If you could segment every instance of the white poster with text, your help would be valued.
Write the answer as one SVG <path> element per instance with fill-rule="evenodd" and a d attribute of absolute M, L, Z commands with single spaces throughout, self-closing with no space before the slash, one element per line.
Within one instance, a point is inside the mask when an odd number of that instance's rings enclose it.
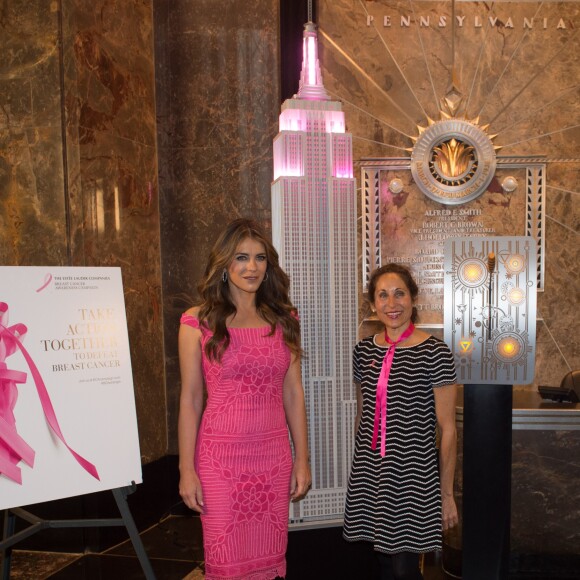
<path fill-rule="evenodd" d="M 122 280 L 120 268 L 52 267 L 0 267 L 0 509 L 26 505 L 126 486 L 142 481 L 141 464 Z"/>

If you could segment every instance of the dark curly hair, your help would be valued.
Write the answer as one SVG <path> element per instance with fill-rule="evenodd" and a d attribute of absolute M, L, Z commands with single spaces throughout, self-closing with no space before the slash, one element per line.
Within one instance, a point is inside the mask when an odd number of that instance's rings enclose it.
<path fill-rule="evenodd" d="M 264 245 L 267 262 L 267 277 L 263 281 L 256 294 L 256 307 L 259 315 L 271 325 L 270 336 L 275 332 L 276 325 L 280 324 L 285 342 L 293 354 L 301 357 L 302 351 L 300 344 L 300 328 L 296 311 L 289 298 L 289 278 L 279 265 L 278 253 L 257 224 L 249 219 L 236 219 L 230 223 L 218 238 L 211 251 L 203 278 L 198 287 L 201 303 L 197 319 L 214 333 L 205 345 L 205 352 L 210 359 L 220 361 L 230 342 L 230 336 L 226 326 L 227 318 L 236 313 L 236 308 L 231 298 L 229 284 L 222 280 L 223 271 L 228 269 L 240 243 L 249 238 Z"/>
<path fill-rule="evenodd" d="M 392 273 L 398 275 L 402 279 L 410 293 L 413 303 L 417 300 L 419 289 L 415 281 L 411 272 L 407 267 L 400 264 L 392 263 L 388 263 L 376 269 L 371 273 L 368 285 L 368 292 L 367 299 L 369 303 L 373 304 L 375 299 L 376 286 L 380 277 L 386 274 Z M 411 319 L 411 322 L 415 323 L 418 319 L 418 314 L 417 309 L 413 307 Z"/>

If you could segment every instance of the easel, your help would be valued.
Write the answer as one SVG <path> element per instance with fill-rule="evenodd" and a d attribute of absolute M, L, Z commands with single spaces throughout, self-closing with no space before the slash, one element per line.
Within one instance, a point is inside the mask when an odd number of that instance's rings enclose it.
<path fill-rule="evenodd" d="M 0 544 L 0 553 L 2 557 L 2 580 L 10 580 L 10 571 L 12 546 L 40 531 L 49 528 L 111 527 L 116 526 L 124 526 L 127 530 L 145 576 L 146 580 L 156 580 L 155 576 L 127 502 L 127 496 L 131 494 L 137 489 L 134 481 L 131 486 L 111 489 L 121 515 L 121 518 L 56 520 L 44 520 L 18 507 L 5 510 L 3 538 Z M 15 526 L 16 516 L 32 524 L 21 532 L 15 533 Z"/>

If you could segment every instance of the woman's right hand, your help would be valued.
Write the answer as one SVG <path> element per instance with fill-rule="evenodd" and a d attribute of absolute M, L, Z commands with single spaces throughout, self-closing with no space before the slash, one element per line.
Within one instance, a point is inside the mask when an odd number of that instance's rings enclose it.
<path fill-rule="evenodd" d="M 179 491 L 180 495 L 187 507 L 200 513 L 203 513 L 204 506 L 202 488 L 200 480 L 195 471 L 180 475 Z"/>

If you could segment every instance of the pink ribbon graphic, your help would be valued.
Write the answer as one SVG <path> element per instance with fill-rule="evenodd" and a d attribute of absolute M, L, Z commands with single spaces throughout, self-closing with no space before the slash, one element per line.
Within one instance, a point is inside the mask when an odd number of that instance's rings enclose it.
<path fill-rule="evenodd" d="M 392 341 L 385 330 L 385 339 L 389 346 L 383 360 L 380 375 L 377 384 L 375 411 L 374 420 L 374 427 L 371 448 L 375 451 L 377 443 L 379 426 L 380 421 L 381 437 L 381 445 L 380 450 L 381 458 L 385 456 L 386 425 L 387 405 L 388 381 L 395 352 L 396 345 L 412 335 L 415 327 L 411 322 L 408 328 L 394 341 Z"/>
<path fill-rule="evenodd" d="M 43 290 L 49 285 L 52 280 L 52 275 L 49 273 L 47 273 L 44 280 L 43 285 L 36 290 L 37 293 L 41 292 Z"/>
<path fill-rule="evenodd" d="M 97 470 L 94 465 L 75 452 L 66 442 L 61 430 L 47 390 L 39 371 L 30 355 L 21 342 L 27 331 L 27 327 L 21 323 L 8 327 L 8 307 L 6 303 L 0 302 L 0 473 L 5 475 L 17 483 L 22 484 L 21 472 L 17 465 L 21 460 L 33 467 L 35 453 L 18 434 L 16 430 L 16 423 L 13 412 L 18 394 L 16 383 L 26 383 L 26 373 L 10 370 L 6 366 L 5 359 L 19 349 L 27 363 L 34 381 L 46 419 L 55 434 L 67 448 L 83 468 L 96 479 L 100 480 Z"/>

